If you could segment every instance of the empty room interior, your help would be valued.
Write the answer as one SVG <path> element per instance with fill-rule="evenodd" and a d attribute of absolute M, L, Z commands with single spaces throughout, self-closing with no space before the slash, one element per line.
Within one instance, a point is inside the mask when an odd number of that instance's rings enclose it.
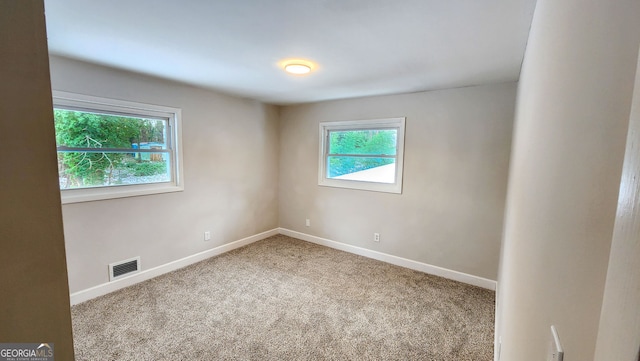
<path fill-rule="evenodd" d="M 0 0 L 0 146 L 2 159 L 0 216 L 0 344 L 50 344 L 57 360 L 138 359 L 389 359 L 530 361 L 636 361 L 640 359 L 640 70 L 640 2 L 636 0 L 503 0 L 469 1 L 399 0 L 154 1 Z"/>

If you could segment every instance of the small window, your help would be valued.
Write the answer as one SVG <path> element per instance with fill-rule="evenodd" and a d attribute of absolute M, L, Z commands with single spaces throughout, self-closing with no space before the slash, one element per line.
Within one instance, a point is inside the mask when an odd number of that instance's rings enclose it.
<path fill-rule="evenodd" d="M 183 190 L 179 146 L 179 133 L 180 109 L 94 97 L 54 91 L 53 102 L 60 189 L 63 203 L 69 203 L 170 192 Z"/>
<path fill-rule="evenodd" d="M 327 186 L 396 193 L 402 193 L 403 155 L 405 118 L 392 118 L 388 119 L 353 121 L 325 122 L 320 123 L 320 152 L 318 185 Z"/>

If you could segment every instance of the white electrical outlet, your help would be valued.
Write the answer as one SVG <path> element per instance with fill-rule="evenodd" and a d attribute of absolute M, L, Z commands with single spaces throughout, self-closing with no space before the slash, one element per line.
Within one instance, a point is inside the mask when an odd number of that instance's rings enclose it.
<path fill-rule="evenodd" d="M 310 219 L 306 219 L 306 223 L 305 223 L 307 227 L 310 227 L 311 225 Z"/>
<path fill-rule="evenodd" d="M 204 241 L 208 241 L 211 240 L 211 232 L 209 231 L 205 231 L 204 234 Z"/>
<path fill-rule="evenodd" d="M 374 233 L 374 240 L 375 242 L 379 242 L 380 240 L 380 234 L 378 233 Z"/>

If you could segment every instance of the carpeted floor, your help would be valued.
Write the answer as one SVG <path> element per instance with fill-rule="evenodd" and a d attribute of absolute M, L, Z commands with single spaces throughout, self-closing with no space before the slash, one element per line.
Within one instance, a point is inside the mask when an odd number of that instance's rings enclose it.
<path fill-rule="evenodd" d="M 72 307 L 72 313 L 76 360 L 100 361 L 109 360 L 419 360 L 491 361 L 493 353 L 494 292 L 444 279 L 287 237 L 278 235 L 139 284 Z"/>

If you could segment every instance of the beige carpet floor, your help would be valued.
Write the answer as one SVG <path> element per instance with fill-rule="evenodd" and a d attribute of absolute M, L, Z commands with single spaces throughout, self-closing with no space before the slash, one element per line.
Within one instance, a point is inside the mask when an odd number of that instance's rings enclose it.
<path fill-rule="evenodd" d="M 105 360 L 412 360 L 491 361 L 493 353 L 494 292 L 448 280 L 283 236 L 278 235 L 156 278 L 72 307 L 72 313 L 76 360 L 100 361 Z"/>

